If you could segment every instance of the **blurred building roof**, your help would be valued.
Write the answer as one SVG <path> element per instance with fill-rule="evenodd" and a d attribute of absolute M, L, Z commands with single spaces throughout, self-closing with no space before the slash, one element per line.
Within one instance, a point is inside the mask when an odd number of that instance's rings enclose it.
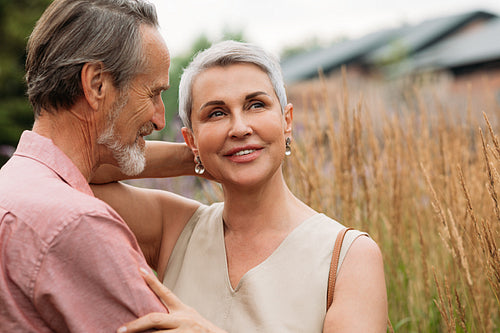
<path fill-rule="evenodd" d="M 456 73 L 469 70 L 473 66 L 480 66 L 500 62 L 500 18 L 495 18 L 490 21 L 479 29 L 472 30 L 460 35 L 455 36 L 420 52 L 407 61 L 406 70 L 416 71 L 440 69 L 448 69 Z"/>
<path fill-rule="evenodd" d="M 482 21 L 487 21 L 496 17 L 494 14 L 483 11 L 472 11 L 465 13 L 449 16 L 430 19 L 412 26 L 407 26 L 399 29 L 395 38 L 389 43 L 378 49 L 371 52 L 364 60 L 368 63 L 378 64 L 392 60 L 396 46 L 398 53 L 402 51 L 405 56 L 410 56 L 420 51 L 439 43 L 469 27 L 472 24 Z"/>
<path fill-rule="evenodd" d="M 358 61 L 365 56 L 365 54 L 389 42 L 397 36 L 397 29 L 390 29 L 372 33 L 361 38 L 339 42 L 328 48 L 314 50 L 293 56 L 284 60 L 281 65 L 285 81 L 290 82 L 309 79 L 318 75 L 318 69 L 327 73 L 343 65 Z"/>
<path fill-rule="evenodd" d="M 484 11 L 477 10 L 461 14 L 430 19 L 412 26 L 403 26 L 398 28 L 379 31 L 357 39 L 349 40 L 336 44 L 330 47 L 300 54 L 283 60 L 282 65 L 284 78 L 287 83 L 309 79 L 318 75 L 318 70 L 328 73 L 339 68 L 343 65 L 356 64 L 366 69 L 397 62 L 404 63 L 406 69 L 420 69 L 426 66 L 431 67 L 445 66 L 450 67 L 455 63 L 480 61 L 481 57 L 485 59 L 489 57 L 500 58 L 500 47 L 497 15 Z"/>

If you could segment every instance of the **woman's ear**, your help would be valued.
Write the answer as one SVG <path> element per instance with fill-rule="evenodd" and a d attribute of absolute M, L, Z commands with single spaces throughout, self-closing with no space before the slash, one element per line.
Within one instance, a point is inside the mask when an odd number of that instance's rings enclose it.
<path fill-rule="evenodd" d="M 285 134 L 289 134 L 292 132 L 293 116 L 293 105 L 290 103 L 288 103 L 285 107 L 284 111 L 285 129 Z"/>
<path fill-rule="evenodd" d="M 182 127 L 181 131 L 183 136 L 186 143 L 191 149 L 195 157 L 198 156 L 198 149 L 193 135 L 192 130 L 186 127 Z"/>
<path fill-rule="evenodd" d="M 104 98 L 107 89 L 112 82 L 110 82 L 110 76 L 104 70 L 103 64 L 99 62 L 100 63 L 87 63 L 83 65 L 81 73 L 81 83 L 85 98 L 90 106 L 94 110 L 98 110 L 100 104 Z"/>

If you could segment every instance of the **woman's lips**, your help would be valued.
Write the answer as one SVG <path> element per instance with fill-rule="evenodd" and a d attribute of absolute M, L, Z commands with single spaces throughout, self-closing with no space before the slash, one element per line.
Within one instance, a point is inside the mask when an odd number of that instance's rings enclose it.
<path fill-rule="evenodd" d="M 261 151 L 264 148 L 255 146 L 249 147 L 251 146 L 247 146 L 245 147 L 241 147 L 229 150 L 224 156 L 226 157 L 233 162 L 239 163 L 243 163 L 250 162 L 254 160 L 260 155 Z"/>

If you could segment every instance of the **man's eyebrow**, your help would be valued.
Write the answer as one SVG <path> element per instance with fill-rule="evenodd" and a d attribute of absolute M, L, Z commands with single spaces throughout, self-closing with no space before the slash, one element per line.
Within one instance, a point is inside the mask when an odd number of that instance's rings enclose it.
<path fill-rule="evenodd" d="M 164 91 L 168 90 L 170 87 L 170 86 L 168 83 L 167 85 L 159 86 L 154 88 L 152 91 L 154 94 Z"/>

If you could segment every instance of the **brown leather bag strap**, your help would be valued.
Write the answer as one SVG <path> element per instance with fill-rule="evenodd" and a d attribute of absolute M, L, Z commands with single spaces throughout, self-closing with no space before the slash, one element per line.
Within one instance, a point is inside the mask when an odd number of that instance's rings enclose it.
<path fill-rule="evenodd" d="M 354 228 L 345 228 L 338 233 L 335 243 L 332 256 L 329 275 L 328 281 L 327 296 L 327 312 L 333 301 L 333 297 L 337 275 L 337 270 L 341 249 L 343 241 L 345 235 L 348 230 L 352 230 Z"/>

